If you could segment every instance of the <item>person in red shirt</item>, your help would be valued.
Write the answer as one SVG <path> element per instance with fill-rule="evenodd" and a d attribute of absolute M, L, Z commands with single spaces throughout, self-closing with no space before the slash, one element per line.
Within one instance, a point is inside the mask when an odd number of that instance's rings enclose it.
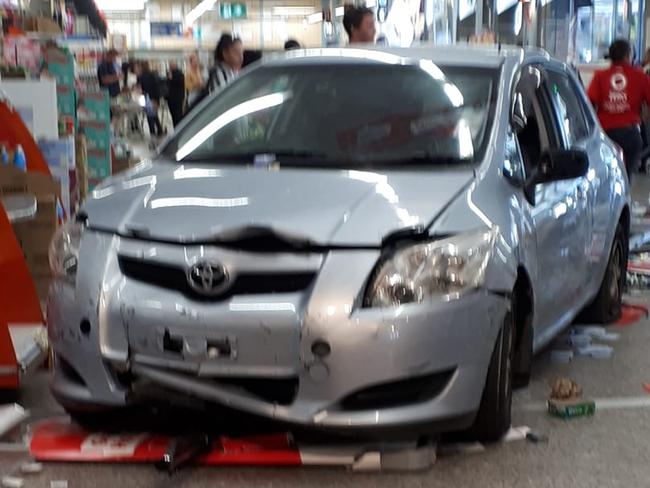
<path fill-rule="evenodd" d="M 596 71 L 588 89 L 588 97 L 596 109 L 601 125 L 609 137 L 622 148 L 629 179 L 639 166 L 642 147 L 642 141 L 639 126 L 641 120 L 640 115 L 643 102 L 650 104 L 650 79 L 642 70 L 631 65 L 631 45 L 625 40 L 615 40 L 609 48 L 609 57 L 611 61 L 611 65 L 609 69 Z"/>

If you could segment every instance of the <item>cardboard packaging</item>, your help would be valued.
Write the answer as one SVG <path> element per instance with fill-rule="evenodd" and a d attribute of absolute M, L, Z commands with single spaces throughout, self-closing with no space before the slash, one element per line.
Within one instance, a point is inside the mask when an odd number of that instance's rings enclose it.
<path fill-rule="evenodd" d="M 594 400 L 579 398 L 565 400 L 549 399 L 547 405 L 549 414 L 558 417 L 567 419 L 570 418 L 594 415 L 596 408 Z"/>
<path fill-rule="evenodd" d="M 0 166 L 0 196 L 15 194 L 30 194 L 35 196 L 37 200 L 37 212 L 33 219 L 28 221 L 18 222 L 13 225 L 14 232 L 21 247 L 40 299 L 45 301 L 51 277 L 50 273 L 48 256 L 49 244 L 58 224 L 57 211 L 57 201 L 60 197 L 60 186 L 50 176 L 36 172 L 24 172 L 12 166 Z"/>
<path fill-rule="evenodd" d="M 134 166 L 138 162 L 131 158 L 121 158 L 123 159 L 114 158 L 112 161 L 112 174 L 114 175 L 126 170 Z"/>

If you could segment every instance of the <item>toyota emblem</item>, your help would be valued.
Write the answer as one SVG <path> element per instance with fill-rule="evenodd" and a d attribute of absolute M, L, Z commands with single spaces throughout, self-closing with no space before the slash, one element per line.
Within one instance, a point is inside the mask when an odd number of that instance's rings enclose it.
<path fill-rule="evenodd" d="M 227 269 L 222 264 L 200 261 L 191 266 L 188 271 L 187 276 L 188 283 L 192 290 L 199 294 L 206 296 L 214 296 L 222 293 L 230 286 L 230 278 Z"/>

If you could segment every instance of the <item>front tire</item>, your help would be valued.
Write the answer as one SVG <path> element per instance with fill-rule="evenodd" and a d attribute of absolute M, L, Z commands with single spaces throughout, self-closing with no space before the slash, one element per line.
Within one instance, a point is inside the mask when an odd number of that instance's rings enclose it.
<path fill-rule="evenodd" d="M 497 442 L 507 432 L 511 424 L 511 414 L 513 379 L 513 367 L 515 352 L 515 328 L 512 310 L 507 312 L 492 355 L 485 385 L 478 413 L 474 423 L 469 432 L 470 436 L 477 440 L 487 442 Z"/>
<path fill-rule="evenodd" d="M 611 249 L 606 271 L 597 295 L 593 302 L 584 310 L 579 319 L 580 322 L 584 322 L 604 324 L 612 323 L 620 318 L 622 310 L 622 296 L 626 275 L 628 251 L 628 240 L 620 223 L 617 228 L 613 244 Z"/>

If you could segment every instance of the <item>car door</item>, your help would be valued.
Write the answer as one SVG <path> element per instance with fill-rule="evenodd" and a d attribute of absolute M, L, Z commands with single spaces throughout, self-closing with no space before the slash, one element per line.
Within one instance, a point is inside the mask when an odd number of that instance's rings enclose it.
<path fill-rule="evenodd" d="M 571 320 L 576 311 L 581 283 L 577 276 L 585 271 L 586 263 L 584 253 L 584 214 L 577 197 L 578 181 L 571 180 L 539 184 L 526 190 L 526 203 L 534 230 L 536 245 L 536 268 L 533 280 L 535 299 L 535 344 L 545 343 L 562 327 Z M 518 132 L 517 136 L 526 174 L 534 172 L 544 151 L 566 148 L 565 130 L 561 127 L 554 100 L 549 89 L 548 73 L 542 65 L 523 67 L 538 70 L 543 81 L 538 90 L 521 94 L 525 99 L 523 103 L 526 108 L 526 124 Z"/>
<path fill-rule="evenodd" d="M 571 297 L 570 308 L 580 310 L 589 297 L 592 269 L 589 258 L 592 251 L 592 237 L 594 206 L 596 200 L 594 191 L 596 170 L 600 156 L 599 145 L 592 143 L 594 128 L 586 118 L 583 104 L 580 98 L 580 89 L 572 76 L 562 64 L 547 66 L 546 77 L 546 85 L 557 119 L 562 137 L 562 144 L 565 149 L 577 149 L 587 153 L 590 163 L 590 171 L 584 177 L 557 182 L 561 194 L 565 196 L 565 202 L 567 206 L 567 217 L 576 221 L 571 226 L 574 233 L 569 251 L 575 271 L 567 269 L 565 280 L 571 282 L 575 295 Z"/>

